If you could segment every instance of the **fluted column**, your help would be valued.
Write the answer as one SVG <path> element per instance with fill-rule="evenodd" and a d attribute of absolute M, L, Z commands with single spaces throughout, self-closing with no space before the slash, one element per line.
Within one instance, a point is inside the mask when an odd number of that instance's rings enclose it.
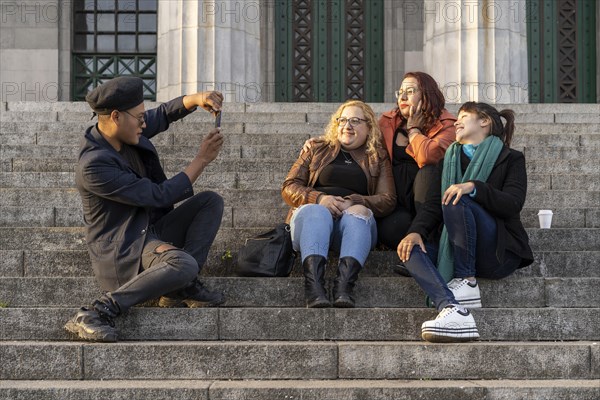
<path fill-rule="evenodd" d="M 261 72 L 261 19 L 265 17 L 259 1 L 209 0 L 171 0 L 159 2 L 158 19 L 158 45 L 157 100 L 164 101 L 183 94 L 206 90 L 220 90 L 225 96 L 226 101 L 235 102 L 247 102 L 260 101 L 261 93 L 264 84 Z"/>
<path fill-rule="evenodd" d="M 526 0 L 424 0 L 425 33 L 424 46 L 424 59 L 425 69 L 440 83 L 448 103 L 460 103 L 471 100 L 493 103 L 528 103 Z"/>

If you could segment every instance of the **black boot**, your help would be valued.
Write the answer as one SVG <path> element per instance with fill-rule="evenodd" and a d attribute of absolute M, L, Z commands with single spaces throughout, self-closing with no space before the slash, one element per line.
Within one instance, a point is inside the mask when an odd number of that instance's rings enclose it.
<path fill-rule="evenodd" d="M 334 282 L 334 287 L 333 291 L 334 295 L 334 307 L 345 308 L 355 308 L 355 302 L 352 296 L 352 292 L 362 266 L 357 260 L 352 257 L 344 257 L 339 259 L 339 265 L 336 278 Z"/>
<path fill-rule="evenodd" d="M 305 295 L 306 303 L 308 308 L 322 308 L 331 307 L 331 304 L 327 297 L 327 294 L 324 286 L 325 282 L 324 276 L 325 274 L 326 258 L 318 255 L 309 255 L 303 262 L 303 268 L 305 280 Z"/>

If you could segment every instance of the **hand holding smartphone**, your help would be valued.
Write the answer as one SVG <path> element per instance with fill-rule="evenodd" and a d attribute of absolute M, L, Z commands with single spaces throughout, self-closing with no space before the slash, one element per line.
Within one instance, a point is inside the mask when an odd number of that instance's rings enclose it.
<path fill-rule="evenodd" d="M 221 118 L 222 112 L 220 111 L 216 111 L 215 114 L 215 128 L 220 128 L 221 124 Z"/>

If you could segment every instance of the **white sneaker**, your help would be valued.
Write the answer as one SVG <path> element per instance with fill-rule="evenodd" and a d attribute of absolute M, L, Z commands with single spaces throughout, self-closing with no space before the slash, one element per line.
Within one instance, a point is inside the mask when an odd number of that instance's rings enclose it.
<path fill-rule="evenodd" d="M 475 340 L 479 338 L 479 334 L 473 317 L 471 313 L 460 305 L 449 305 L 442 310 L 438 315 L 435 320 L 425 321 L 422 325 L 422 338 L 427 341 L 432 342 L 463 342 Z"/>
<path fill-rule="evenodd" d="M 456 300 L 461 305 L 466 308 L 472 309 L 475 308 L 481 308 L 482 306 L 479 286 L 476 281 L 475 284 L 470 283 L 467 279 L 458 278 L 454 278 L 448 283 L 448 287 L 452 292 Z"/>

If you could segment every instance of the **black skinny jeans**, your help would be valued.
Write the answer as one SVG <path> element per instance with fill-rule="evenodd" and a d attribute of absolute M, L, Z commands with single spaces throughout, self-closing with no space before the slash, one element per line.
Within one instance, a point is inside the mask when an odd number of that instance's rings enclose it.
<path fill-rule="evenodd" d="M 135 305 L 160 296 L 189 286 L 196 278 L 207 258 L 209 250 L 215 238 L 221 223 L 224 207 L 222 198 L 216 193 L 207 191 L 196 194 L 156 222 L 149 230 L 144 247 L 140 263 L 143 271 L 138 275 L 113 292 L 106 293 L 98 300 L 107 307 L 110 314 L 114 317 Z M 160 252 L 155 251 L 162 244 L 171 244 L 178 248 Z"/>

